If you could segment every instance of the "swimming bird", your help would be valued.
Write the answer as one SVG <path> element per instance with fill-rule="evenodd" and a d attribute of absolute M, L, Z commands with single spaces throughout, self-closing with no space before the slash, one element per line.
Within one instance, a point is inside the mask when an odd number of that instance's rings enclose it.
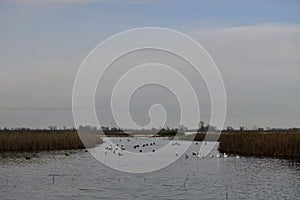
<path fill-rule="evenodd" d="M 65 155 L 65 156 L 69 156 L 70 154 L 66 152 Z"/>
<path fill-rule="evenodd" d="M 203 157 L 203 156 L 200 152 L 198 155 L 199 160 L 200 159 L 204 158 Z"/>
<path fill-rule="evenodd" d="M 216 154 L 216 158 L 220 158 L 221 156 L 219 152 Z"/>
<path fill-rule="evenodd" d="M 186 154 L 185 155 L 185 159 L 188 159 L 189 156 Z"/>
<path fill-rule="evenodd" d="M 141 148 L 139 152 L 142 152 L 142 150 Z"/>
<path fill-rule="evenodd" d="M 153 152 L 155 152 L 154 148 L 152 151 Z"/>
<path fill-rule="evenodd" d="M 118 156 L 122 156 L 123 154 L 120 152 L 118 152 Z"/>
<path fill-rule="evenodd" d="M 213 155 L 211 154 L 208 155 L 210 156 L 208 157 L 213 158 Z"/>
<path fill-rule="evenodd" d="M 105 148 L 108 150 L 112 150 L 112 145 L 110 145 Z"/>
<path fill-rule="evenodd" d="M 223 155 L 224 158 L 227 158 L 228 156 L 225 152 Z"/>
<path fill-rule="evenodd" d="M 26 155 L 25 160 L 30 160 L 32 158 L 28 156 L 27 157 Z"/>
<path fill-rule="evenodd" d="M 240 158 L 239 154 L 238 156 L 237 154 L 236 158 Z"/>
<path fill-rule="evenodd" d="M 197 155 L 197 153 L 193 152 L 192 151 L 192 155 Z"/>

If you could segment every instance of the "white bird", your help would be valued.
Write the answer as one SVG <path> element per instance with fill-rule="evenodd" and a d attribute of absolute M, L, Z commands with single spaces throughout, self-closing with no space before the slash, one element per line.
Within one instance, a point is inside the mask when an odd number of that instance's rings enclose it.
<path fill-rule="evenodd" d="M 208 155 L 210 156 L 208 157 L 213 158 L 213 155 L 211 154 Z"/>
<path fill-rule="evenodd" d="M 123 146 L 122 145 L 121 150 L 125 150 L 127 149 Z"/>
<path fill-rule="evenodd" d="M 219 152 L 216 154 L 216 158 L 220 158 L 221 156 Z"/>
<path fill-rule="evenodd" d="M 237 154 L 236 158 L 240 158 L 239 154 L 238 156 Z"/>
<path fill-rule="evenodd" d="M 198 155 L 199 160 L 200 159 L 204 158 L 203 157 L 203 156 L 200 152 Z"/>
<path fill-rule="evenodd" d="M 112 150 L 112 145 L 108 146 L 105 148 L 108 150 Z"/>
<path fill-rule="evenodd" d="M 224 158 L 227 158 L 229 156 L 225 153 L 223 154 Z"/>

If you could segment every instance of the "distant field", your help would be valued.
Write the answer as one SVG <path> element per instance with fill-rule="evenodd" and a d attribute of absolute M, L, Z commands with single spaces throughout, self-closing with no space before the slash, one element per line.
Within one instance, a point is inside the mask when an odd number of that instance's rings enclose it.
<path fill-rule="evenodd" d="M 102 143 L 102 139 L 94 133 L 86 133 L 85 141 L 86 147 L 83 144 L 78 135 L 76 130 L 0 130 L 0 152 L 16 152 L 23 151 L 32 152 L 41 151 L 58 150 L 77 149 L 81 149 L 93 147 L 98 144 Z"/>

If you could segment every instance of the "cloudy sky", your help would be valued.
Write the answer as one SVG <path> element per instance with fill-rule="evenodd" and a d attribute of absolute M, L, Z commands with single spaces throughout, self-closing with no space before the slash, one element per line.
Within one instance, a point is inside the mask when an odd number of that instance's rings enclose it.
<path fill-rule="evenodd" d="M 202 1 L 119 0 L 115 1 L 102 0 L 98 1 L 94 0 L 47 0 L 43 1 L 33 0 L 2 0 L 0 6 L 0 127 L 45 127 L 51 125 L 74 127 L 72 115 L 72 90 L 75 77 L 80 65 L 89 52 L 100 42 L 112 35 L 128 29 L 149 26 L 171 28 L 182 32 L 190 36 L 203 45 L 218 66 L 223 78 L 227 94 L 227 112 L 226 125 L 253 127 L 300 127 L 300 12 L 300 2 L 284 0 L 278 1 Z M 105 110 L 105 104 L 101 104 L 101 94 L 97 94 L 99 99 L 98 107 L 102 116 L 108 116 L 104 125 L 110 126 L 114 124 Z M 147 112 L 138 105 L 132 114 L 134 119 L 147 119 Z M 161 95 L 162 99 L 170 103 L 165 105 L 167 111 L 178 112 L 175 101 Z M 201 104 L 203 117 L 206 122 L 209 118 L 209 101 L 203 100 Z M 136 94 L 138 102 L 151 105 L 148 97 L 143 100 L 147 91 L 145 87 L 144 95 L 142 90 Z M 170 125 L 176 124 L 178 119 L 170 117 Z M 157 89 L 157 94 L 168 94 Z M 153 92 L 151 87 L 148 92 Z M 140 124 L 146 124 L 141 120 Z"/>

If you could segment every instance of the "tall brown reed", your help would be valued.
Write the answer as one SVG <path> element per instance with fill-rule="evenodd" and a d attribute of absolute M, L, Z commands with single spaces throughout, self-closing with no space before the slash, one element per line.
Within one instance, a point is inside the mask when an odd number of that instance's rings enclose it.
<path fill-rule="evenodd" d="M 228 153 L 232 154 L 236 154 L 244 156 L 261 156 L 283 158 L 300 159 L 300 132 L 275 132 L 243 131 L 241 132 L 223 133 L 220 138 L 219 151 Z"/>
<path fill-rule="evenodd" d="M 86 148 L 83 144 L 78 135 L 76 130 L 4 130 L 0 132 L 0 152 L 4 152 L 9 151 L 13 152 L 24 151 L 34 152 L 37 151 L 43 151 L 69 149 L 81 149 Z M 96 146 L 97 144 L 102 143 L 102 139 L 94 133 L 87 133 L 85 139 L 85 144 L 88 144 L 87 148 Z"/>

